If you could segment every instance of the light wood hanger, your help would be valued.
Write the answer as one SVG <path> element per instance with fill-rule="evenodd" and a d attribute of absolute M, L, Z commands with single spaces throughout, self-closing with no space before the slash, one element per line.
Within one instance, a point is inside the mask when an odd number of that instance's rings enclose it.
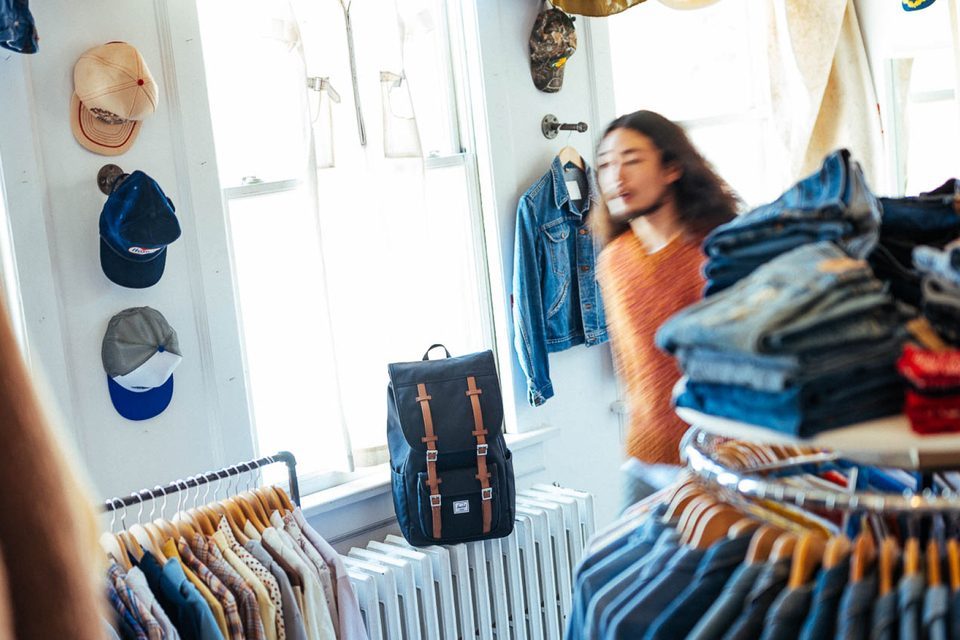
<path fill-rule="evenodd" d="M 888 536 L 882 541 L 880 551 L 878 563 L 879 569 L 879 584 L 878 589 L 880 597 L 893 591 L 896 580 L 896 565 L 899 558 L 900 550 L 895 538 Z"/>
<path fill-rule="evenodd" d="M 850 581 L 854 583 L 861 582 L 866 576 L 875 563 L 876 553 L 876 544 L 874 540 L 873 534 L 866 517 L 863 517 L 860 532 L 854 540 L 851 553 L 850 576 Z"/>
<path fill-rule="evenodd" d="M 910 537 L 905 541 L 903 563 L 904 575 L 909 576 L 915 576 L 919 574 L 921 565 L 920 550 L 920 544 L 918 538 L 914 537 Z"/>
<path fill-rule="evenodd" d="M 247 541 L 247 537 L 242 530 L 242 526 L 235 518 L 230 508 L 229 510 L 223 501 L 216 503 L 212 503 L 210 508 L 217 514 L 219 519 L 225 519 L 230 529 L 234 536 L 241 545 L 245 545 Z"/>
<path fill-rule="evenodd" d="M 663 517 L 663 522 L 670 522 L 676 519 L 679 519 L 689 503 L 696 497 L 704 494 L 704 489 L 696 484 L 690 483 L 679 488 L 668 505 Z"/>
<path fill-rule="evenodd" d="M 761 523 L 754 519 L 746 517 L 740 521 L 731 526 L 728 532 L 728 537 L 732 539 L 740 537 L 756 531 L 761 527 Z"/>
<path fill-rule="evenodd" d="M 572 163 L 583 171 L 586 166 L 581 154 L 573 147 L 568 145 L 560 149 L 557 155 L 562 165 L 566 165 L 568 162 Z"/>
<path fill-rule="evenodd" d="M 824 539 L 819 535 L 813 532 L 808 532 L 801 535 L 794 548 L 792 565 L 788 583 L 788 588 L 797 589 L 811 581 L 815 573 L 821 564 L 826 545 Z"/>
<path fill-rule="evenodd" d="M 273 488 L 280 500 L 281 504 L 287 511 L 292 513 L 296 508 L 294 504 L 286 492 L 283 488 L 278 486 L 274 486 Z"/>
<path fill-rule="evenodd" d="M 773 525 L 765 524 L 755 531 L 751 539 L 745 560 L 746 564 L 757 564 L 766 562 L 770 555 L 771 550 L 775 542 L 783 532 Z"/>
<path fill-rule="evenodd" d="M 131 567 L 128 555 L 124 550 L 119 539 L 116 534 L 105 532 L 99 537 L 99 544 L 109 558 L 112 558 L 125 571 L 129 571 Z"/>
<path fill-rule="evenodd" d="M 695 497 L 690 501 L 678 520 L 676 529 L 680 535 L 681 544 L 686 544 L 690 539 L 695 531 L 697 522 L 702 515 L 712 506 L 716 505 L 717 501 L 713 497 L 705 493 Z"/>
<path fill-rule="evenodd" d="M 943 580 L 941 566 L 941 557 L 940 546 L 938 540 L 932 536 L 927 543 L 926 557 L 927 561 L 927 580 L 928 586 L 933 587 L 939 586 L 943 584 Z"/>
<path fill-rule="evenodd" d="M 838 566 L 850 553 L 852 546 L 851 541 L 844 534 L 831 537 L 827 542 L 823 557 L 823 567 L 828 569 Z"/>
<path fill-rule="evenodd" d="M 128 532 L 124 531 L 117 534 L 127 552 L 138 561 L 142 559 L 144 554 L 144 551 L 137 539 Z"/>
<path fill-rule="evenodd" d="M 744 513 L 730 506 L 721 503 L 710 507 L 698 521 L 695 530 L 688 543 L 691 547 L 701 550 L 706 550 L 717 541 L 727 536 L 732 526 L 745 519 Z"/>
<path fill-rule="evenodd" d="M 954 538 L 949 538 L 946 545 L 949 573 L 949 580 L 951 591 L 955 593 L 960 589 L 960 543 Z"/>
<path fill-rule="evenodd" d="M 199 527 L 195 527 L 191 521 L 188 514 L 184 512 L 180 512 L 174 515 L 173 524 L 180 535 L 192 543 L 194 537 L 197 533 Z"/>
<path fill-rule="evenodd" d="M 769 561 L 779 561 L 791 558 L 797 542 L 797 536 L 792 533 L 783 533 L 775 541 L 770 551 Z"/>

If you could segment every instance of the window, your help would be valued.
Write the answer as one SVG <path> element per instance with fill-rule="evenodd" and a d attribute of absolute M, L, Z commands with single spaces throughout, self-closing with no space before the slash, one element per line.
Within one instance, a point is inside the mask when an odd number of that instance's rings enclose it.
<path fill-rule="evenodd" d="M 609 28 L 616 112 L 622 115 L 642 108 L 656 111 L 682 125 L 695 145 L 748 204 L 755 205 L 775 198 L 787 179 L 782 162 L 769 151 L 773 148 L 766 54 L 766 9 L 753 0 L 726 0 L 696 11 L 676 11 L 656 2 L 648 2 L 609 18 Z M 677 46 L 677 42 L 698 43 L 694 46 Z"/>
<path fill-rule="evenodd" d="M 27 352 L 27 345 L 22 315 L 22 311 L 12 243 L 12 236 L 6 201 L 6 192 L 4 187 L 2 165 L 0 165 L 0 293 L 3 297 L 3 303 L 9 315 L 13 329 L 22 353 L 26 356 Z"/>
<path fill-rule="evenodd" d="M 957 151 L 960 145 L 960 115 L 954 89 L 954 62 L 952 49 L 946 47 L 917 52 L 913 57 L 890 61 L 888 72 L 894 78 L 898 68 L 904 68 L 903 62 L 907 62 L 909 81 L 904 88 L 906 95 L 893 99 L 894 126 L 899 135 L 894 136 L 895 156 L 904 161 L 897 164 L 896 184 L 903 186 L 905 194 L 913 195 L 936 188 L 949 177 L 955 175 Z"/>
<path fill-rule="evenodd" d="M 388 362 L 417 359 L 429 344 L 440 342 L 458 354 L 492 347 L 493 341 L 475 158 L 460 90 L 462 62 L 454 54 L 459 25 L 456 3 L 440 0 L 394 3 L 354 3 L 350 12 L 358 108 L 355 103 L 345 16 L 338 2 L 238 0 L 229 5 L 203 0 L 199 5 L 210 104 L 236 284 L 250 397 L 260 452 L 288 449 L 297 456 L 306 493 L 338 481 L 344 472 L 386 461 L 386 369 Z"/>

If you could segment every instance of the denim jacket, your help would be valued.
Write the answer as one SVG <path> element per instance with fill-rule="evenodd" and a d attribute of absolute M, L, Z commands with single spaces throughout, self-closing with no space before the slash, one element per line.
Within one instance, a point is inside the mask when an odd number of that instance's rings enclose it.
<path fill-rule="evenodd" d="M 580 212 L 568 193 L 561 161 L 555 157 L 550 170 L 525 192 L 518 205 L 514 262 L 513 297 L 513 314 L 515 329 L 515 347 L 528 384 L 528 402 L 537 407 L 554 395 L 549 373 L 548 353 L 561 351 L 578 344 L 596 345 L 607 341 L 606 323 L 599 289 L 595 277 L 595 261 L 598 251 L 585 219 L 591 205 L 597 201 L 598 195 L 590 166 L 585 166 L 589 192 Z"/>

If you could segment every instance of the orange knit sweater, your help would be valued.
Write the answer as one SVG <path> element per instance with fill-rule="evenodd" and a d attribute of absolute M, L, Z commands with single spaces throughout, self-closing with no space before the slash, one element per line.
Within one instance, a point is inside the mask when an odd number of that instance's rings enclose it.
<path fill-rule="evenodd" d="M 675 415 L 671 401 L 671 391 L 679 376 L 679 371 L 672 357 L 658 350 L 654 343 L 654 336 L 660 325 L 673 314 L 701 298 L 704 282 L 701 272 L 703 257 L 699 241 L 680 236 L 656 253 L 648 254 L 634 232 L 625 232 L 603 248 L 598 260 L 598 274 L 617 371 L 624 386 L 630 415 L 626 447 L 627 454 L 646 463 L 678 463 L 679 442 L 687 426 Z"/>

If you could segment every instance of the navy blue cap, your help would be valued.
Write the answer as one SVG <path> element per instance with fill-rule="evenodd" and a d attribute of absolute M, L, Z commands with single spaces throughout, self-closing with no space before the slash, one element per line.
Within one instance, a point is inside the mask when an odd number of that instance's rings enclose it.
<path fill-rule="evenodd" d="M 27 0 L 0 0 L 0 47 L 19 53 L 29 54 L 38 52 L 38 36 L 33 17 L 29 9 Z"/>
<path fill-rule="evenodd" d="M 129 175 L 112 191 L 103 208 L 99 219 L 101 267 L 104 273 L 114 283 L 131 288 L 145 288 L 156 284 L 160 279 L 164 270 L 167 246 L 178 238 L 181 232 L 173 204 L 153 179 L 138 170 Z"/>
<path fill-rule="evenodd" d="M 914 11 L 924 9 L 928 7 L 933 4 L 936 0 L 902 0 L 902 8 L 906 11 Z"/>

